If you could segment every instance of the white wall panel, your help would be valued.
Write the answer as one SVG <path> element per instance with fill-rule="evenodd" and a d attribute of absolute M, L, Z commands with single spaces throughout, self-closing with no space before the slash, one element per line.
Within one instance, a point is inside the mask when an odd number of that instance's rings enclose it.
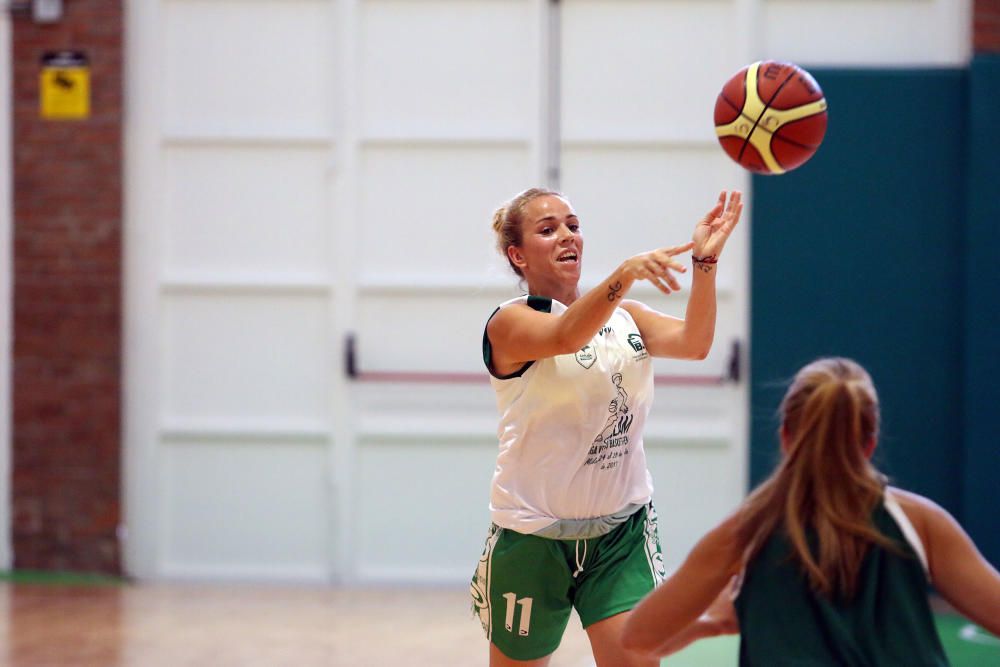
<path fill-rule="evenodd" d="M 237 423 L 322 423 L 328 411 L 331 348 L 327 339 L 328 313 L 326 300 L 318 297 L 288 295 L 266 296 L 223 292 L 202 294 L 181 292 L 165 298 L 162 346 L 164 377 L 162 410 L 168 425 L 233 420 Z"/>
<path fill-rule="evenodd" d="M 413 438 L 433 440 L 435 436 L 442 436 L 450 440 L 488 441 L 495 450 L 496 443 L 493 437 L 497 429 L 497 418 L 494 393 L 481 362 L 479 368 L 468 372 L 482 373 L 478 381 L 432 385 L 408 382 L 362 383 L 355 385 L 355 398 L 359 411 L 358 432 L 366 441 L 375 442 L 380 439 L 397 440 L 403 438 Z"/>
<path fill-rule="evenodd" d="M 430 146 L 369 146 L 364 149 L 360 167 L 360 202 L 357 228 L 362 284 L 394 283 L 408 285 L 430 284 L 444 280 L 481 284 L 491 279 L 491 273 L 500 279 L 501 260 L 493 248 L 491 219 L 494 208 L 517 192 L 534 184 L 531 154 L 526 145 L 440 145 Z"/>
<path fill-rule="evenodd" d="M 170 134 L 190 135 L 241 136 L 261 133 L 285 136 L 326 136 L 332 121 L 332 78 L 328 51 L 333 23 L 330 3 L 322 0 L 297 0 L 196 2 L 189 0 L 164 1 L 163 99 L 166 104 L 164 126 Z"/>
<path fill-rule="evenodd" d="M 224 441 L 172 441 L 164 444 L 161 510 L 163 514 L 162 570 L 169 577 L 221 579 L 320 579 L 326 577 L 328 528 L 325 522 L 329 497 L 326 476 L 326 445 L 282 442 L 240 442 Z"/>
<path fill-rule="evenodd" d="M 330 222 L 327 218 L 327 172 L 328 150 L 320 148 L 259 146 L 223 146 L 213 145 L 171 146 L 165 153 L 164 214 L 170 222 L 165 228 L 164 259 L 168 276 L 196 273 L 239 274 L 263 273 L 325 277 L 329 270 L 329 238 Z"/>
<path fill-rule="evenodd" d="M 432 136 L 480 138 L 484 136 L 521 137 L 534 132 L 537 120 L 538 56 L 532 40 L 538 21 L 531 2 L 516 0 L 497 2 L 493 0 L 428 0 L 420 2 L 405 0 L 380 0 L 361 3 L 359 71 L 361 128 L 363 137 Z"/>
<path fill-rule="evenodd" d="M 692 442 L 687 447 L 677 442 L 668 447 L 651 438 L 646 443 L 647 461 L 654 483 L 654 502 L 658 515 L 658 522 L 665 563 L 669 572 L 677 567 L 704 532 L 736 507 L 743 496 L 742 468 L 735 464 L 728 443 L 707 444 L 703 442 Z"/>
<path fill-rule="evenodd" d="M 434 437 L 397 440 L 362 441 L 358 453 L 358 529 L 356 537 L 357 576 L 364 581 L 432 581 L 459 582 L 471 578 L 490 524 L 488 508 L 489 485 L 495 463 L 496 449 L 490 446 L 492 433 L 472 441 Z"/>
<path fill-rule="evenodd" d="M 654 359 L 654 370 L 658 374 L 700 377 L 720 377 L 727 375 L 733 352 L 732 347 L 734 342 L 740 342 L 743 346 L 738 354 L 747 355 L 745 324 L 740 312 L 743 303 L 746 280 L 741 265 L 742 259 L 719 265 L 717 301 L 718 310 L 714 342 L 707 358 L 703 360 Z M 652 308 L 664 313 L 680 318 L 684 318 L 689 296 L 690 272 L 677 278 L 682 285 L 682 292 L 669 295 L 664 295 L 651 286 L 639 285 L 630 292 L 631 296 Z M 736 244 L 726 250 L 726 257 L 738 255 Z"/>
<path fill-rule="evenodd" d="M 379 291 L 360 300 L 358 311 L 358 360 L 362 370 L 449 371 L 472 371 L 485 373 L 481 351 L 483 330 L 488 318 L 499 303 L 518 294 L 513 287 L 509 294 L 490 292 L 470 295 L 453 292 L 415 294 L 411 291 Z"/>
<path fill-rule="evenodd" d="M 760 57 L 794 61 L 804 65 L 817 64 L 826 66 L 847 65 L 868 67 L 894 65 L 918 66 L 963 65 L 971 55 L 971 0 L 833 0 L 825 2 L 804 2 L 800 0 L 762 0 L 760 4 Z"/>
<path fill-rule="evenodd" d="M 580 217 L 584 240 L 584 283 L 593 284 L 604 277 L 629 256 L 658 247 L 680 245 L 689 241 L 695 225 L 714 205 L 722 188 L 749 190 L 748 176 L 718 148 L 714 142 L 704 146 L 593 146 L 567 147 L 563 153 L 563 189 Z M 747 230 L 741 227 L 726 250 L 727 257 L 741 258 Z M 730 283 L 720 282 L 720 288 L 733 287 L 732 277 L 727 275 Z M 689 284 L 690 276 L 682 276 L 682 283 Z"/>
<path fill-rule="evenodd" d="M 646 439 L 660 447 L 707 447 L 728 449 L 730 458 L 739 458 L 740 454 L 733 447 L 732 439 L 738 435 L 739 422 L 732 410 L 731 399 L 741 391 L 738 386 L 701 386 L 657 384 L 655 388 L 655 400 L 647 420 Z M 706 362 L 688 362 L 688 368 L 675 367 L 673 373 L 695 376 L 708 375 L 709 371 L 702 365 Z M 669 472 L 664 481 L 669 482 L 673 474 Z"/>
<path fill-rule="evenodd" d="M 659 0 L 567 0 L 563 5 L 562 132 L 567 141 L 592 138 L 639 139 L 715 138 L 712 122 L 715 99 L 723 82 L 742 63 L 741 41 L 730 37 L 739 30 L 733 2 L 721 0 L 666 2 Z"/>

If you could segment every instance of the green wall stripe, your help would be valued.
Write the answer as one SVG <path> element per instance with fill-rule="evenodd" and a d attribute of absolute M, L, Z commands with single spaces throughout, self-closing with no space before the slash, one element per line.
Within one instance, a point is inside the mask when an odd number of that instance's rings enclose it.
<path fill-rule="evenodd" d="M 1000 109 L 1000 54 L 976 56 L 971 63 L 969 92 L 970 108 L 969 177 L 967 230 L 964 251 L 957 261 L 965 270 L 965 381 L 964 394 L 965 452 L 963 476 L 963 524 L 986 557 L 1000 567 L 1000 513 L 996 510 L 1000 485 L 1000 315 L 1000 176 L 1000 127 L 997 123 L 997 113 Z"/>
<path fill-rule="evenodd" d="M 807 67 L 822 86 L 829 104 L 829 127 L 823 146 L 807 165 L 781 176 L 754 176 L 753 183 L 751 350 L 751 482 L 756 483 L 770 471 L 776 456 L 774 412 L 784 390 L 780 383 L 817 356 L 837 355 L 853 357 L 869 369 L 881 393 L 884 426 L 876 463 L 900 485 L 928 496 L 957 514 L 961 512 L 962 372 L 963 263 L 955 260 L 964 253 L 966 70 L 829 70 Z"/>

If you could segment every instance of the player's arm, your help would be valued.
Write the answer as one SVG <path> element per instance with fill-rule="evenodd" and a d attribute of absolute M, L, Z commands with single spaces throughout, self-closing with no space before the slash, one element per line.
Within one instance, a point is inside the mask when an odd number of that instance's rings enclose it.
<path fill-rule="evenodd" d="M 694 254 L 708 261 L 701 262 L 695 261 L 690 294 L 684 320 L 655 311 L 636 301 L 630 301 L 622 306 L 628 310 L 640 331 L 647 350 L 652 356 L 686 359 L 704 359 L 710 351 L 715 333 L 717 307 L 716 283 L 717 261 L 728 238 L 739 221 L 742 211 L 742 196 L 738 191 L 728 195 L 724 190 L 715 205 L 696 226 L 693 234 Z"/>
<path fill-rule="evenodd" d="M 715 272 L 713 264 L 711 273 L 705 273 L 696 269 L 692 279 L 692 289 L 684 319 L 661 313 L 637 301 L 625 300 L 621 306 L 630 313 L 642 336 L 645 347 L 651 356 L 698 360 L 707 357 L 713 343 L 716 321 Z"/>
<path fill-rule="evenodd" d="M 932 501 L 916 494 L 892 488 L 892 492 L 924 541 L 932 583 L 941 596 L 965 616 L 995 635 L 1000 635 L 1000 575 L 980 553 L 975 545 L 957 521 L 945 510 Z"/>
<path fill-rule="evenodd" d="M 601 327 L 606 323 L 636 280 L 649 280 L 667 294 L 681 289 L 671 271 L 686 271 L 686 267 L 674 259 L 675 255 L 689 250 L 693 247 L 689 244 L 655 250 L 629 258 L 601 283 L 581 296 L 561 316 L 537 311 L 525 304 L 516 304 L 502 309 L 487 323 L 487 334 L 493 349 L 494 369 L 500 373 L 530 361 L 576 352 L 589 342 Z"/>
<path fill-rule="evenodd" d="M 623 630 L 623 645 L 631 651 L 659 656 L 678 650 L 695 639 L 712 634 L 736 631 L 735 616 L 724 609 L 725 604 L 718 599 L 739 569 L 741 556 L 735 536 L 737 515 L 733 514 L 701 539 L 675 573 L 647 596 L 632 610 Z M 706 614 L 711 605 L 713 611 Z"/>
<path fill-rule="evenodd" d="M 735 610 L 733 598 L 733 592 L 738 576 L 734 576 L 718 595 L 711 605 L 697 619 L 686 626 L 681 631 L 665 641 L 657 647 L 656 656 L 666 656 L 681 650 L 696 640 L 728 634 L 734 634 L 739 633 L 739 625 Z"/>

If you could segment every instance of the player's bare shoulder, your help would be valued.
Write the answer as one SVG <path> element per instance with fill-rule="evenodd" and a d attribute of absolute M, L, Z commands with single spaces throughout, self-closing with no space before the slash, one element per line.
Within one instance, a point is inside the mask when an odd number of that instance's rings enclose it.
<path fill-rule="evenodd" d="M 899 504 L 924 542 L 934 539 L 935 534 L 940 534 L 942 529 L 946 530 L 956 525 L 955 519 L 942 507 L 930 499 L 916 493 L 895 487 L 888 487 L 887 491 Z"/>
<path fill-rule="evenodd" d="M 525 303 L 510 303 L 498 309 L 490 319 L 487 325 L 487 329 L 491 337 L 495 334 L 504 331 L 511 326 L 515 326 L 526 318 L 531 319 L 539 316 L 543 317 L 548 315 L 548 313 L 540 313 Z"/>
<path fill-rule="evenodd" d="M 929 513 L 933 513 L 938 514 L 942 513 L 947 514 L 946 511 L 933 501 L 919 494 L 896 487 L 889 486 L 886 490 L 893 496 L 908 515 L 912 512 L 922 515 Z"/>

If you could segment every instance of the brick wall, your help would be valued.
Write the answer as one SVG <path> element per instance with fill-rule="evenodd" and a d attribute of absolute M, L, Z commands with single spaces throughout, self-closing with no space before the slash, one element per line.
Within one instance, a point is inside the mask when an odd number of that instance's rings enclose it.
<path fill-rule="evenodd" d="M 12 21 L 14 205 L 12 419 L 12 539 L 15 568 L 120 573 L 120 553 L 116 530 L 120 517 L 120 428 L 122 207 L 122 8 L 120 0 L 65 0 L 63 20 L 53 24 L 36 24 L 28 14 L 15 14 Z M 44 120 L 39 115 L 39 77 L 43 52 L 66 49 L 83 50 L 90 59 L 91 115 L 87 120 L 62 121 Z"/>
<path fill-rule="evenodd" d="M 976 53 L 1000 53 L 1000 0 L 975 0 L 974 7 L 973 32 L 973 48 Z"/>

